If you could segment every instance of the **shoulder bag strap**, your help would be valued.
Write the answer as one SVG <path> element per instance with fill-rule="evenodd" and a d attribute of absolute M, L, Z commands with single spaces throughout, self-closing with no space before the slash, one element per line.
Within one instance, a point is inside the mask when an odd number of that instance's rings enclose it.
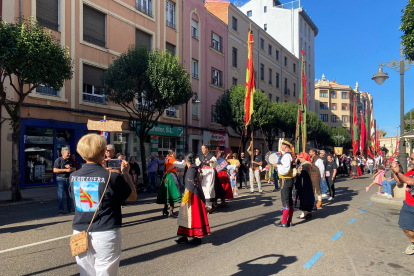
<path fill-rule="evenodd" d="M 98 210 L 102 201 L 108 186 L 111 176 L 111 171 L 109 171 L 109 176 L 104 190 L 101 197 L 98 205 L 95 211 L 92 219 L 89 225 L 87 231 L 86 229 L 86 233 L 88 233 L 91 226 Z"/>

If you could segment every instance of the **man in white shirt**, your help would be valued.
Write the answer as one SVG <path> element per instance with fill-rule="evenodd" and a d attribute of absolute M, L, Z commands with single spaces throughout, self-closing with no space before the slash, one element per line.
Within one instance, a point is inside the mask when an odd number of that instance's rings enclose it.
<path fill-rule="evenodd" d="M 318 150 L 316 149 L 310 149 L 309 153 L 312 159 L 311 180 L 312 180 L 313 188 L 315 192 L 315 196 L 318 200 L 316 206 L 317 207 L 321 207 L 322 205 L 322 194 L 320 184 L 321 179 L 324 177 L 325 173 L 325 168 L 323 162 L 323 160 L 319 157 Z"/>

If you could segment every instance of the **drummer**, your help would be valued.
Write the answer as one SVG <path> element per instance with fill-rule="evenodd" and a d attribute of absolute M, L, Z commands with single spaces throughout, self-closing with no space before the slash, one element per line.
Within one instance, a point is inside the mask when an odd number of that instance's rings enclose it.
<path fill-rule="evenodd" d="M 279 179 L 278 174 L 277 167 L 273 164 L 278 163 L 279 159 L 279 157 L 278 153 L 271 151 L 270 151 L 266 154 L 265 159 L 269 165 L 270 179 L 273 179 L 275 187 L 274 192 L 279 190 L 278 183 Z"/>

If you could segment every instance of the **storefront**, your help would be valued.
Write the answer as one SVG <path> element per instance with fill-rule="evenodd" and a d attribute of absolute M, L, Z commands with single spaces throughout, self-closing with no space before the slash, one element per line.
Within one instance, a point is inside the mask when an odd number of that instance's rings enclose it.
<path fill-rule="evenodd" d="M 50 185 L 56 184 L 55 176 L 53 173 L 53 165 L 55 160 L 61 156 L 61 150 L 64 146 L 70 148 L 71 153 L 76 153 L 76 147 L 77 143 L 82 136 L 95 131 L 88 131 L 86 124 L 62 122 L 51 120 L 25 119 L 21 119 L 21 129 L 19 155 L 19 163 L 21 176 L 19 184 L 21 188 Z M 78 162 L 81 163 L 82 159 L 77 155 Z"/>
<path fill-rule="evenodd" d="M 207 144 L 210 145 L 210 151 L 214 154 L 216 154 L 218 150 L 224 151 L 226 153 L 230 152 L 229 151 L 229 138 L 227 134 L 227 133 L 222 132 L 204 131 L 203 132 L 203 144 Z"/>
<path fill-rule="evenodd" d="M 167 155 L 169 150 L 173 148 L 177 150 L 177 155 L 184 153 L 183 128 L 175 126 L 168 125 L 158 124 L 151 129 L 148 133 L 150 136 L 150 141 L 151 153 L 155 153 L 157 156 L 162 155 Z M 139 131 L 139 126 L 137 126 L 137 131 Z"/>

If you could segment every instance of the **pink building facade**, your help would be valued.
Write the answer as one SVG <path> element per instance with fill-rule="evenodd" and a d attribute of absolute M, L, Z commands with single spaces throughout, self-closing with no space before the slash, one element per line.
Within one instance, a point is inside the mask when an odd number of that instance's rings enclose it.
<path fill-rule="evenodd" d="M 196 153 L 200 153 L 202 144 L 210 144 L 214 152 L 219 148 L 226 151 L 228 148 L 228 137 L 226 128 L 218 124 L 215 114 L 215 104 L 218 98 L 228 89 L 227 77 L 228 32 L 228 26 L 223 22 L 205 9 L 203 0 L 187 0 L 184 12 L 184 63 L 191 76 L 191 80 L 194 93 L 194 97 L 188 104 L 187 116 L 188 120 L 188 136 L 187 140 L 188 150 L 192 151 Z"/>

